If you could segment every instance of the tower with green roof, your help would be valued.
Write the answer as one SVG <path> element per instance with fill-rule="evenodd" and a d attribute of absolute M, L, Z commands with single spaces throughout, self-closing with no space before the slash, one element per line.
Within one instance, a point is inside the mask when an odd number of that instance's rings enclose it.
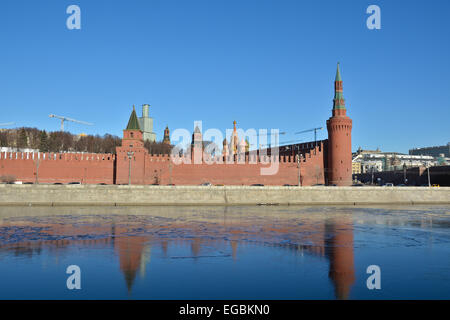
<path fill-rule="evenodd" d="M 123 131 L 122 145 L 120 147 L 116 147 L 116 169 L 115 184 L 143 184 L 145 180 L 145 165 L 144 167 L 145 158 L 148 153 L 144 146 L 143 135 L 134 105 L 126 127 Z"/>
<path fill-rule="evenodd" d="M 136 114 L 135 107 L 133 104 L 133 109 L 131 114 L 127 125 L 126 130 L 141 130 L 139 122 Z"/>
<path fill-rule="evenodd" d="M 351 140 L 352 121 L 346 114 L 345 100 L 343 96 L 343 82 L 341 76 L 339 63 L 338 62 L 334 86 L 335 92 L 333 102 L 332 115 L 327 122 L 328 137 L 327 148 L 328 153 L 327 164 L 325 171 L 327 175 L 327 182 L 329 185 L 348 186 L 352 184 L 352 163 Z"/>
<path fill-rule="evenodd" d="M 339 67 L 339 63 L 338 62 L 335 80 L 335 93 L 333 101 L 333 109 L 345 109 L 345 100 L 343 96 L 343 84 L 341 76 Z"/>
<path fill-rule="evenodd" d="M 140 148 L 144 146 L 143 135 L 135 109 L 135 107 L 133 104 L 133 108 L 126 128 L 123 132 L 122 146 L 126 146 L 130 148 L 134 148 L 136 147 Z"/>

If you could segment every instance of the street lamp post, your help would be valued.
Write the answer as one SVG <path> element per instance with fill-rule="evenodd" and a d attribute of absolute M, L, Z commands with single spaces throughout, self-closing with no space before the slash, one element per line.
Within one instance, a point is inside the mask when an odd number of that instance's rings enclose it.
<path fill-rule="evenodd" d="M 131 185 L 131 160 L 134 154 L 134 152 L 130 151 L 126 153 L 128 154 L 127 155 L 129 159 L 129 174 L 128 185 Z"/>
<path fill-rule="evenodd" d="M 374 168 L 372 164 L 371 171 L 371 183 L 373 186 L 374 182 Z"/>
<path fill-rule="evenodd" d="M 300 166 L 301 162 L 300 157 L 300 153 L 297 154 L 297 158 L 298 174 L 298 186 L 301 186 L 301 170 Z"/>
<path fill-rule="evenodd" d="M 404 183 L 406 186 L 407 182 L 406 173 L 406 169 L 407 167 L 405 162 L 403 165 L 404 180 Z"/>

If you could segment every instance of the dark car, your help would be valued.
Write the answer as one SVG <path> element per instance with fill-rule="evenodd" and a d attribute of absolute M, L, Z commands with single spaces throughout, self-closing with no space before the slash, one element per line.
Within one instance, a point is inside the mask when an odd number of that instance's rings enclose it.
<path fill-rule="evenodd" d="M 262 184 L 253 184 L 250 186 L 265 186 Z"/>

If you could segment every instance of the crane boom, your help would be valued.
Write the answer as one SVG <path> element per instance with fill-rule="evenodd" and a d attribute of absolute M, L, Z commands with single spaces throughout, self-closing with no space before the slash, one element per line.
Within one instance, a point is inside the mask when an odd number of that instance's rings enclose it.
<path fill-rule="evenodd" d="M 0 123 L 0 126 L 8 126 L 16 124 L 13 122 L 7 122 L 9 123 Z"/>
<path fill-rule="evenodd" d="M 272 133 L 258 133 L 254 135 L 249 135 L 252 136 L 266 136 Z M 277 134 L 282 135 L 286 134 L 286 132 L 280 132 Z"/>
<path fill-rule="evenodd" d="M 310 132 L 314 131 L 314 140 L 316 145 L 317 143 L 317 132 L 318 130 L 322 130 L 324 128 L 322 127 L 316 127 L 318 128 L 314 128 L 305 130 L 298 132 L 294 133 L 296 134 L 300 134 L 308 132 Z"/>
<path fill-rule="evenodd" d="M 64 131 L 64 123 L 65 121 L 69 121 L 81 124 L 90 125 L 94 125 L 91 123 L 74 119 L 62 116 L 54 115 L 55 114 L 50 114 L 49 117 L 52 118 L 56 118 L 61 120 L 61 131 Z"/>

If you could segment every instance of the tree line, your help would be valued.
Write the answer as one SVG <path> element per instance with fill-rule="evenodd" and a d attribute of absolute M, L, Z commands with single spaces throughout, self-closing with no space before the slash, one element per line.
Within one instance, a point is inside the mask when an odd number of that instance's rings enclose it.
<path fill-rule="evenodd" d="M 77 152 L 100 153 L 110 153 L 115 154 L 117 146 L 121 146 L 122 140 L 120 137 L 109 134 L 101 135 L 75 135 L 68 132 L 59 131 L 49 132 L 35 128 L 30 128 L 24 127 L 16 129 L 5 129 L 0 131 L 0 147 L 7 147 L 16 149 L 19 151 L 25 149 L 33 149 L 42 152 Z M 146 141 L 144 145 L 151 154 L 169 154 L 173 146 L 160 142 L 154 142 Z"/>

